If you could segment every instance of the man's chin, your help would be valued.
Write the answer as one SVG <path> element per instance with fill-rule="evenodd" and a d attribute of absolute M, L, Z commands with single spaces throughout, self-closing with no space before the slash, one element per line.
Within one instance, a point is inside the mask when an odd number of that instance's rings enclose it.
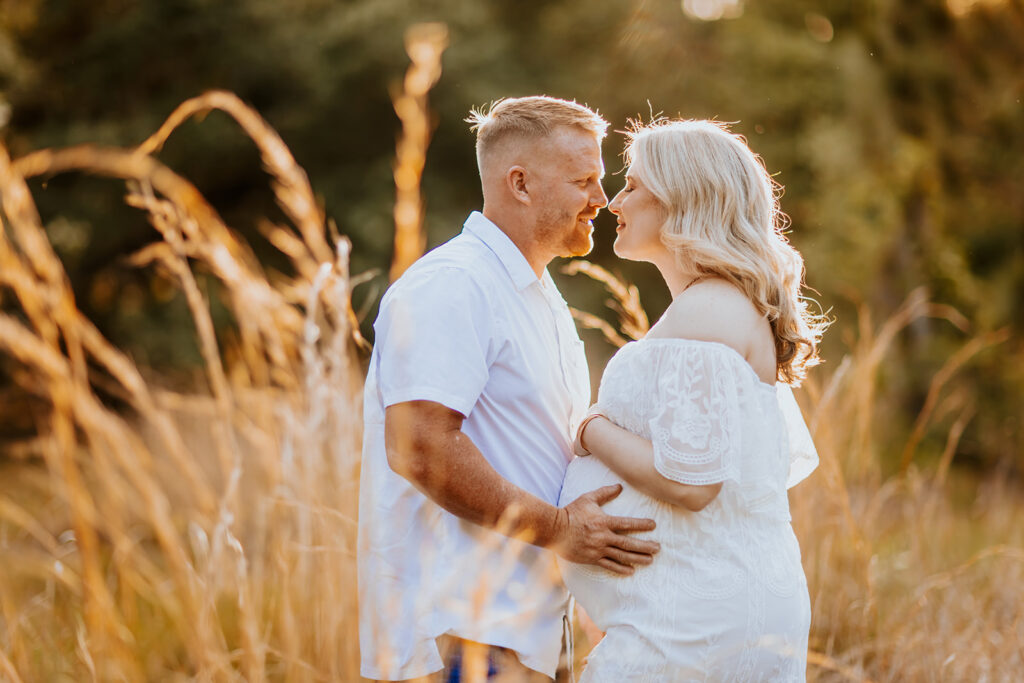
<path fill-rule="evenodd" d="M 584 240 L 580 240 L 566 245 L 561 256 L 567 258 L 573 258 L 586 256 L 592 251 L 594 244 L 593 239 L 589 236 Z"/>

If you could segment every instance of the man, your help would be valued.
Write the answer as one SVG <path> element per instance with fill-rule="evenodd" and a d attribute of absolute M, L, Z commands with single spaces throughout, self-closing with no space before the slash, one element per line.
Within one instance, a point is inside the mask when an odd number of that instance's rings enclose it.
<path fill-rule="evenodd" d="M 625 574 L 651 561 L 658 544 L 630 537 L 627 532 L 653 530 L 653 521 L 605 516 L 599 506 L 616 496 L 621 487 L 603 487 L 560 509 L 556 505 L 575 430 L 588 408 L 590 389 L 586 360 L 570 314 L 545 267 L 554 257 L 584 255 L 592 249 L 592 220 L 608 201 L 600 183 L 604 172 L 600 147 L 608 123 L 584 106 L 547 97 L 507 99 L 473 116 L 484 203 L 482 213 L 471 213 L 461 234 L 419 260 L 386 292 L 375 324 L 376 340 L 366 383 L 359 528 L 360 632 L 363 676 L 387 681 L 432 676 L 431 681 L 455 677 L 464 646 L 482 653 L 489 669 L 513 680 L 547 680 L 554 675 L 560 653 L 567 598 L 551 553 Z"/>

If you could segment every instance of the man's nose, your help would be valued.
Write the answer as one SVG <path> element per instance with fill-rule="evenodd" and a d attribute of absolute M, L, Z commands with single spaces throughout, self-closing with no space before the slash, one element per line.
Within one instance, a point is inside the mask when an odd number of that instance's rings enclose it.
<path fill-rule="evenodd" d="M 608 198 L 602 186 L 599 183 L 597 186 L 597 191 L 596 202 L 594 197 L 592 195 L 591 201 L 592 205 L 598 208 L 602 208 L 608 205 Z"/>

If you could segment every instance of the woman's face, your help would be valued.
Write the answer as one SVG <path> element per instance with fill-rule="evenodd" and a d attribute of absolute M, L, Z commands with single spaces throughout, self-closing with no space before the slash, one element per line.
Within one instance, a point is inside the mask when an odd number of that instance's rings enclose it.
<path fill-rule="evenodd" d="M 621 258 L 639 261 L 654 261 L 667 250 L 660 238 L 661 229 L 667 217 L 667 213 L 664 207 L 654 195 L 642 182 L 631 166 L 626 175 L 626 185 L 612 200 L 608 208 L 618 219 L 617 236 L 613 246 L 615 254 Z"/>

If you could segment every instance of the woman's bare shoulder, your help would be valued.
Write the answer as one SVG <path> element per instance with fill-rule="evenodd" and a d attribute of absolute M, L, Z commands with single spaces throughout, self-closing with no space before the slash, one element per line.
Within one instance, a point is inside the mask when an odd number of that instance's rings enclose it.
<path fill-rule="evenodd" d="M 676 297 L 652 330 L 652 336 L 686 338 L 725 344 L 733 348 L 746 358 L 764 333 L 767 322 L 743 291 L 728 281 L 716 277 L 698 282 Z"/>

